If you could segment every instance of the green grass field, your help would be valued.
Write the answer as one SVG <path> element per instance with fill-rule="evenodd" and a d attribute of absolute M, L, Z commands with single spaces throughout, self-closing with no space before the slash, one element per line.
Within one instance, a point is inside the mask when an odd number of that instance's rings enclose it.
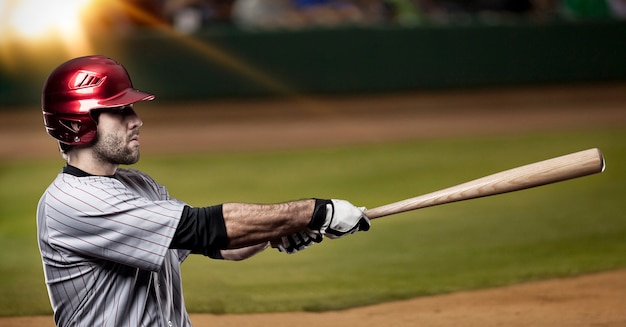
<path fill-rule="evenodd" d="M 172 196 L 197 206 L 233 201 L 256 202 L 275 202 L 308 197 L 330 197 L 347 199 L 358 205 L 373 207 L 436 190 L 509 168 L 593 147 L 603 149 L 608 169 L 602 174 L 528 190 L 419 210 L 374 221 L 371 231 L 338 240 L 329 240 L 297 254 L 288 255 L 269 250 L 247 261 L 227 262 L 192 256 L 183 266 L 186 302 L 190 312 L 229 313 L 337 309 L 432 294 L 505 285 L 546 278 L 574 275 L 626 267 L 626 200 L 626 129 L 537 134 L 497 138 L 474 138 L 421 141 L 353 147 L 339 147 L 277 152 L 225 154 L 199 154 L 182 157 L 157 157 L 145 153 L 137 167 L 167 186 Z M 51 314 L 36 241 L 35 208 L 41 194 L 63 164 L 59 158 L 47 160 L 2 162 L 0 169 L 0 315 Z"/>

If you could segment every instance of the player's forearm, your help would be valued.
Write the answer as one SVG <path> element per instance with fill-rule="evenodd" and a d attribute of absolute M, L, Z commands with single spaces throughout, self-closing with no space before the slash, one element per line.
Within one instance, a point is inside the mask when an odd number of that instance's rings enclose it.
<path fill-rule="evenodd" d="M 306 228 L 311 219 L 315 204 L 315 200 L 312 199 L 308 200 L 302 200 L 277 204 L 263 204 L 229 203 L 223 204 L 222 210 L 223 214 L 229 241 L 228 248 L 238 248 L 270 241 Z"/>
<path fill-rule="evenodd" d="M 225 260 L 238 261 L 246 259 L 251 257 L 261 252 L 271 245 L 269 242 L 265 242 L 259 244 L 245 247 L 236 249 L 225 249 L 220 251 L 221 256 Z"/>

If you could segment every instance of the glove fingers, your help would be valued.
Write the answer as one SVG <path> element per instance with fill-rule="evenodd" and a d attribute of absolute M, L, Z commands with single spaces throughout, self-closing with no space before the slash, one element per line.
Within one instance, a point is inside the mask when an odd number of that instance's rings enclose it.
<path fill-rule="evenodd" d="M 310 246 L 312 244 L 321 242 L 323 239 L 322 235 L 317 232 L 307 229 L 306 230 L 297 232 L 291 235 L 285 236 L 281 238 L 281 244 L 277 247 L 280 252 L 284 252 L 290 254 L 303 250 Z"/>
<path fill-rule="evenodd" d="M 293 236 L 289 235 L 290 236 L 285 236 L 280 239 L 282 243 L 278 246 L 278 250 L 281 252 L 289 253 L 293 253 L 296 248 L 296 242 Z"/>
<path fill-rule="evenodd" d="M 358 229 L 360 231 L 367 231 L 370 229 L 371 225 L 369 219 L 365 218 L 361 218 L 360 222 L 359 220 Z"/>
<path fill-rule="evenodd" d="M 314 230 L 307 229 L 305 231 L 310 238 L 311 238 L 312 242 L 319 243 L 323 240 L 323 235 L 317 231 L 312 231 Z"/>

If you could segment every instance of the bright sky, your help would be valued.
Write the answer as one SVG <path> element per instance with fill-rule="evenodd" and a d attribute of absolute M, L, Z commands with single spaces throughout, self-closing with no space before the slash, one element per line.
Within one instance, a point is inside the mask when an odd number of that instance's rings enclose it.
<path fill-rule="evenodd" d="M 90 10 L 98 10 L 95 6 L 99 0 L 0 0 L 0 50 L 1 64 L 6 67 L 15 67 L 15 62 L 25 55 L 24 51 L 30 50 L 29 55 L 40 55 L 51 42 L 62 45 L 68 56 L 75 56 L 91 52 L 91 48 L 81 16 L 88 14 Z"/>
<path fill-rule="evenodd" d="M 72 36 L 81 31 L 80 20 L 81 13 L 94 0 L 65 0 L 59 1 L 43 0 L 7 0 L 0 2 L 0 25 L 2 30 L 14 36 L 31 40 L 45 37 L 53 33 L 61 35 L 68 35 Z"/>

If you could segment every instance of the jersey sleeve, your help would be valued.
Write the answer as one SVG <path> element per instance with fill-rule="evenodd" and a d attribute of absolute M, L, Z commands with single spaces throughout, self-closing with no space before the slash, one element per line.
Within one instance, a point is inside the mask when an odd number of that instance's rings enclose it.
<path fill-rule="evenodd" d="M 161 265 L 177 228 L 185 203 L 165 196 L 155 200 L 148 194 L 140 194 L 116 178 L 99 177 L 95 176 L 78 178 L 62 174 L 47 190 L 44 210 L 48 229 L 50 244 L 66 255 L 69 261 L 74 256 L 87 256 L 116 262 L 146 270 L 157 271 Z"/>

